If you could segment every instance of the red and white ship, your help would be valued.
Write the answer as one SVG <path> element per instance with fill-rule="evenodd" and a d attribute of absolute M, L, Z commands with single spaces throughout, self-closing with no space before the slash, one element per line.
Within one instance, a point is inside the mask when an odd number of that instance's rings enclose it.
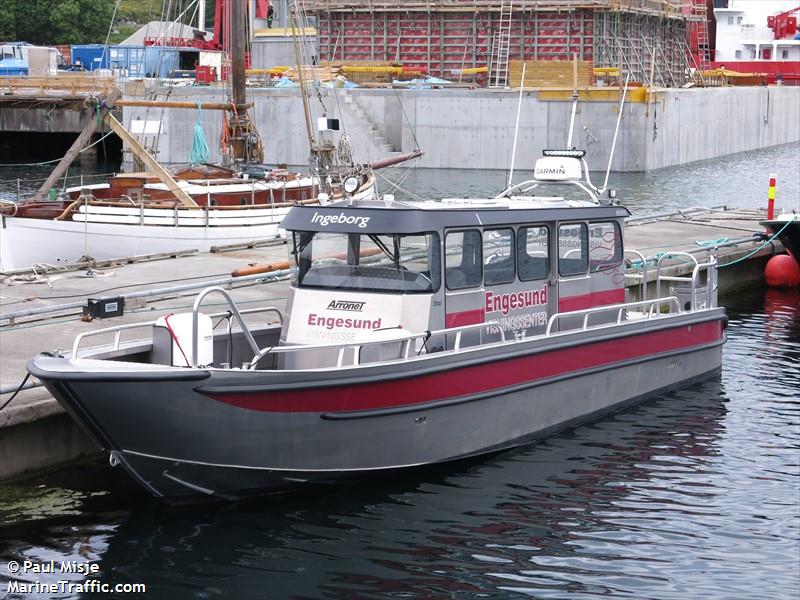
<path fill-rule="evenodd" d="M 781 82 L 796 85 L 800 84 L 800 31 L 797 26 L 800 15 L 800 0 L 714 0 L 714 15 L 716 22 L 716 43 L 713 67 L 740 72 L 764 74 L 766 83 Z"/>

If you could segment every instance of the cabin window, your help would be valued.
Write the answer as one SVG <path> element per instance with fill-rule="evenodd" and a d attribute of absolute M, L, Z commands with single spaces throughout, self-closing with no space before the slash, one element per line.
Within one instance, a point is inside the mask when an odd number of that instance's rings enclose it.
<path fill-rule="evenodd" d="M 439 235 L 435 233 L 424 233 L 411 235 L 302 232 L 293 232 L 293 254 L 298 268 L 295 283 L 299 287 L 305 287 L 374 292 L 433 293 L 439 288 L 441 279 Z"/>
<path fill-rule="evenodd" d="M 447 234 L 445 244 L 446 265 L 445 278 L 447 288 L 453 290 L 477 286 L 481 284 L 482 278 L 482 249 L 481 234 L 478 230 L 455 231 Z"/>
<path fill-rule="evenodd" d="M 622 248 L 621 237 L 618 224 L 614 222 L 605 222 L 603 223 L 591 223 L 589 226 L 589 255 L 590 271 L 595 272 L 612 268 L 621 264 L 622 260 Z"/>
<path fill-rule="evenodd" d="M 587 225 L 582 224 L 568 224 L 560 225 L 558 231 L 559 263 L 559 271 L 560 275 L 565 276 L 584 274 L 587 272 L 588 264 L 588 242 Z"/>
<path fill-rule="evenodd" d="M 547 278 L 549 271 L 549 233 L 546 226 L 533 226 L 531 227 L 521 227 L 518 232 L 517 245 L 518 274 L 520 281 L 527 281 Z"/>
<path fill-rule="evenodd" d="M 486 230 L 483 237 L 483 249 L 484 281 L 485 285 L 511 283 L 515 277 L 514 250 L 514 233 L 511 228 L 504 229 Z"/>
<path fill-rule="evenodd" d="M 741 59 L 742 57 L 742 51 L 740 50 L 736 50 L 735 53 L 735 58 L 737 59 Z"/>

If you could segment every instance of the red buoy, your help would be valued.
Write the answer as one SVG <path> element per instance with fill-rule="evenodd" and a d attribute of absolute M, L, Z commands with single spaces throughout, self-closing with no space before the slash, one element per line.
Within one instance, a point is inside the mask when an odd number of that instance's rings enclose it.
<path fill-rule="evenodd" d="M 771 287 L 790 288 L 800 286 L 800 266 L 796 260 L 791 256 L 786 254 L 772 256 L 766 265 L 764 273 L 767 284 Z"/>

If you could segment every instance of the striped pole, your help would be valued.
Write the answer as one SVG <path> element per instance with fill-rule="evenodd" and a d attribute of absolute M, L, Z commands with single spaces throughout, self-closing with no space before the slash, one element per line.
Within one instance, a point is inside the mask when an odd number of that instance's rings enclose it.
<path fill-rule="evenodd" d="M 776 182 L 777 174 L 770 174 L 769 183 L 768 199 L 767 218 L 768 220 L 772 220 L 774 217 L 774 208 L 776 193 Z"/>

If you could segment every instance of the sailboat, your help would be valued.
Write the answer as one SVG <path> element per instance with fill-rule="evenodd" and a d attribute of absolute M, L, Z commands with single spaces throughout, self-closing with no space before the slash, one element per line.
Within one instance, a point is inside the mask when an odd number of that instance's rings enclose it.
<path fill-rule="evenodd" d="M 417 151 L 367 165 L 346 165 L 342 169 L 335 162 L 335 145 L 317 140 L 311 127 L 311 114 L 304 88 L 303 98 L 312 155 L 312 174 L 301 174 L 283 169 L 269 170 L 262 165 L 263 153 L 260 138 L 247 110 L 244 61 L 244 36 L 245 8 L 242 2 L 229 2 L 228 14 L 233 30 L 230 35 L 231 91 L 230 116 L 226 119 L 232 166 L 195 165 L 170 173 L 109 112 L 117 98 L 107 98 L 97 113 L 149 170 L 112 176 L 106 183 L 67 189 L 63 197 L 53 201 L 44 199 L 95 130 L 98 119 L 92 114 L 81 134 L 33 199 L 20 203 L 0 202 L 2 233 L 0 240 L 0 272 L 25 269 L 37 264 L 58 265 L 132 257 L 137 255 L 194 250 L 205 253 L 216 247 L 282 236 L 279 224 L 292 206 L 346 199 L 363 200 L 374 196 L 375 177 L 372 170 L 422 155 Z M 152 104 L 169 107 L 177 103 L 165 101 Z"/>

